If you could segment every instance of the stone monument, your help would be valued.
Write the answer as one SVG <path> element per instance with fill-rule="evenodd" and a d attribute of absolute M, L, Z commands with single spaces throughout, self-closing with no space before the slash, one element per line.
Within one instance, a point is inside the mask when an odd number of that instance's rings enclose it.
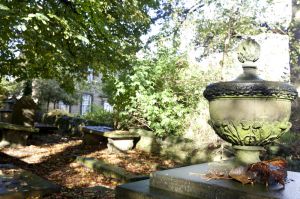
<path fill-rule="evenodd" d="M 16 103 L 14 106 L 12 114 L 12 123 L 15 124 L 23 126 L 32 127 L 34 126 L 35 113 L 37 108 L 37 106 L 36 104 L 31 97 L 32 96 L 22 96 Z"/>
<path fill-rule="evenodd" d="M 217 134 L 224 140 L 233 144 L 236 151 L 236 156 L 235 160 L 208 163 L 155 172 L 151 174 L 150 179 L 118 186 L 116 193 L 116 197 L 120 199 L 123 198 L 134 199 L 138 198 L 149 199 L 159 198 L 170 199 L 187 199 L 191 198 L 212 199 L 218 198 L 223 199 L 233 199 L 237 198 L 250 199 L 258 198 L 259 199 L 294 199 L 299 198 L 300 192 L 299 187 L 300 173 L 294 172 L 287 172 L 288 180 L 284 187 L 277 184 L 272 185 L 268 187 L 264 184 L 257 183 L 252 185 L 244 185 L 237 181 L 225 179 L 213 180 L 208 180 L 204 177 L 213 170 L 220 172 L 242 165 L 254 163 L 260 161 L 259 156 L 260 152 L 266 144 L 270 143 L 288 131 L 291 126 L 289 119 L 291 111 L 291 101 L 296 98 L 297 92 L 294 87 L 286 83 L 273 81 L 265 81 L 257 76 L 255 63 L 259 57 L 259 46 L 253 39 L 248 39 L 240 45 L 238 54 L 243 66 L 244 73 L 233 81 L 225 82 L 220 82 L 209 85 L 204 92 L 204 96 L 209 100 L 210 120 L 209 122 Z"/>
<path fill-rule="evenodd" d="M 257 75 L 257 67 L 255 63 L 259 58 L 260 52 L 260 46 L 254 39 L 247 39 L 238 47 L 238 59 L 242 64 L 244 72 L 238 78 L 233 81 L 215 83 L 208 86 L 204 92 L 204 96 L 209 102 L 210 119 L 209 122 L 216 133 L 224 140 L 232 144 L 236 150 L 237 161 L 241 163 L 247 164 L 259 162 L 259 152 L 265 149 L 262 147 L 277 139 L 290 129 L 291 125 L 289 121 L 291 110 L 291 103 L 298 95 L 296 89 L 292 86 L 286 83 L 275 81 L 265 81 Z"/>
<path fill-rule="evenodd" d="M 12 115 L 13 107 L 16 102 L 16 97 L 14 96 L 11 98 L 10 98 L 3 100 L 2 106 L 0 110 L 0 122 L 2 122 L 11 123 L 12 121 Z"/>

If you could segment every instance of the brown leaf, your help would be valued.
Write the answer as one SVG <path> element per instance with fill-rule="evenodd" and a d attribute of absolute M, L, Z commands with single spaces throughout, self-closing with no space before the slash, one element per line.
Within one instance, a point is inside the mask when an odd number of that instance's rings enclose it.
<path fill-rule="evenodd" d="M 229 175 L 232 178 L 242 183 L 243 184 L 253 183 L 253 178 L 252 174 L 248 171 L 248 167 L 246 166 L 240 166 L 236 168 L 230 170 Z"/>
<path fill-rule="evenodd" d="M 252 172 L 256 179 L 255 180 L 259 182 L 265 183 L 266 185 L 278 183 L 284 186 L 287 175 L 287 161 L 279 158 L 280 159 L 276 159 L 264 161 L 252 164 L 249 166 L 248 171 Z"/>

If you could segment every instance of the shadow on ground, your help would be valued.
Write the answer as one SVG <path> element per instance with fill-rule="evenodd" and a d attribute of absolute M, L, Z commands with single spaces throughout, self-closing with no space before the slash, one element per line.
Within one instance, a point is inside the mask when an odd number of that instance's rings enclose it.
<path fill-rule="evenodd" d="M 85 145 L 80 141 L 79 144 L 67 147 L 62 151 L 49 156 L 42 157 L 41 161 L 38 163 L 28 163 L 24 161 L 20 160 L 20 157 L 14 157 L 6 154 L 0 151 L 0 163 L 5 164 L 11 163 L 20 168 L 30 171 L 39 176 L 47 179 L 61 186 L 62 190 L 60 193 L 51 195 L 47 198 L 74 198 L 75 194 L 87 196 L 86 198 L 114 198 L 109 196 L 114 194 L 112 192 L 110 189 L 106 195 L 107 190 L 103 191 L 103 189 L 95 190 L 91 188 L 86 188 L 90 182 L 83 183 L 82 182 L 83 186 L 76 186 L 69 188 L 65 185 L 72 183 L 72 178 L 67 180 L 66 176 L 70 174 L 73 176 L 79 176 L 79 177 L 73 180 L 74 181 L 78 181 L 80 178 L 81 171 L 77 169 L 70 166 L 71 163 L 73 163 L 77 156 L 82 156 L 97 151 L 103 150 L 107 146 L 89 146 Z M 44 137 L 44 139 L 38 136 L 38 139 L 34 139 L 30 144 L 33 144 L 37 146 L 43 146 L 47 145 L 51 149 L 55 144 L 62 143 L 72 140 L 80 140 L 80 138 L 73 137 L 62 137 L 59 135 L 52 134 Z M 99 197 L 94 195 L 97 195 L 100 194 Z M 25 156 L 21 156 L 22 159 Z M 46 138 L 53 137 L 50 139 Z"/>

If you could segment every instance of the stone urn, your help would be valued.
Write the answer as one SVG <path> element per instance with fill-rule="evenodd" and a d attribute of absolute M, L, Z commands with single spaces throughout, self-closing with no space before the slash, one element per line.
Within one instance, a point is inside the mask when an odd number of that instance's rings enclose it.
<path fill-rule="evenodd" d="M 260 152 L 265 149 L 263 147 L 277 139 L 289 130 L 292 124 L 289 121 L 291 110 L 291 103 L 297 96 L 297 92 L 295 88 L 289 84 L 281 82 L 271 81 L 266 81 L 257 76 L 257 67 L 255 63 L 259 58 L 260 50 L 259 44 L 254 39 L 247 39 L 238 46 L 238 58 L 242 65 L 244 73 L 233 81 L 213 83 L 207 86 L 204 92 L 204 96 L 209 102 L 209 106 L 210 118 L 209 123 L 217 134 L 224 140 L 232 144 L 236 151 L 236 161 L 240 164 L 248 164 L 260 161 L 259 156 Z"/>

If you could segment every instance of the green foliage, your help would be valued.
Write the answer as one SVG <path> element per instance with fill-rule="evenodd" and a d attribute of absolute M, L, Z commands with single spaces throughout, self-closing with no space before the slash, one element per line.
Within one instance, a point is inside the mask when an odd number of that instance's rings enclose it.
<path fill-rule="evenodd" d="M 145 46 L 153 48 L 145 52 L 145 58 L 134 62 L 131 69 L 120 70 L 117 77 L 109 78 L 105 78 L 106 83 L 104 90 L 110 97 L 110 103 L 114 105 L 114 111 L 116 111 L 116 119 L 122 128 L 139 127 L 146 128 L 154 131 L 157 135 L 162 136 L 170 134 L 179 134 L 183 132 L 184 128 L 188 128 L 192 117 L 194 122 L 199 121 L 194 118 L 208 114 L 202 109 L 207 109 L 207 101 L 202 97 L 202 93 L 207 84 L 220 80 L 221 74 L 221 69 L 209 68 L 202 67 L 202 69 L 198 68 L 191 63 L 184 55 L 184 50 L 180 49 L 181 41 L 180 35 L 186 30 L 185 27 L 195 27 L 195 31 L 196 35 L 191 39 L 200 50 L 199 56 L 202 58 L 212 53 L 219 52 L 224 52 L 222 65 L 230 61 L 230 59 L 224 59 L 240 38 L 269 31 L 270 28 L 276 27 L 276 24 L 264 24 L 266 20 L 262 14 L 272 1 L 267 0 L 261 1 L 245 0 L 247 1 L 201 0 L 196 2 L 195 5 L 188 7 L 183 1 L 173 0 L 164 2 L 161 11 L 158 15 L 164 19 L 157 21 L 161 28 L 159 33 L 151 36 Z"/>
<path fill-rule="evenodd" d="M 298 82 L 300 71 L 300 64 L 299 60 L 300 52 L 300 45 L 298 31 L 299 33 L 300 24 L 300 20 L 295 17 L 297 16 L 294 16 L 291 23 L 289 28 L 290 48 L 289 50 L 290 54 L 291 74 L 291 80 L 294 82 Z M 294 2 L 294 11 L 295 13 L 299 12 L 300 8 L 300 1 L 296 1 L 296 0 Z"/>
<path fill-rule="evenodd" d="M 207 9 L 210 8 L 210 13 L 205 13 L 208 11 L 202 11 L 203 14 L 196 20 L 197 30 L 198 34 L 195 39 L 195 42 L 202 47 L 205 46 L 205 51 L 204 55 L 214 52 L 219 51 L 227 53 L 230 48 L 236 44 L 239 39 L 246 36 L 259 34 L 267 31 L 268 27 L 265 27 L 273 24 L 263 24 L 265 19 L 261 17 L 267 6 L 270 6 L 270 4 L 267 0 L 261 1 L 254 1 L 250 0 L 242 1 L 231 1 L 218 0 L 207 3 L 209 4 L 203 7 Z"/>
<path fill-rule="evenodd" d="M 81 117 L 84 118 L 86 120 L 94 121 L 100 124 L 111 126 L 113 125 L 113 113 L 109 112 L 104 110 L 101 106 L 93 105 L 92 107 L 92 111 L 87 113 Z"/>
<path fill-rule="evenodd" d="M 69 113 L 59 109 L 56 109 L 52 110 L 44 114 L 42 118 L 42 123 L 54 125 L 56 123 L 57 119 L 63 116 L 72 116 Z"/>
<path fill-rule="evenodd" d="M 24 82 L 23 95 L 24 96 L 31 96 L 32 94 L 32 81 L 30 80 L 28 80 Z"/>
<path fill-rule="evenodd" d="M 0 81 L 0 94 L 8 96 L 13 96 L 13 95 L 17 96 L 22 94 L 22 90 L 24 87 L 23 82 L 18 82 L 13 80 L 5 79 L 7 78 L 2 78 Z"/>
<path fill-rule="evenodd" d="M 59 83 L 55 80 L 51 79 L 37 79 L 35 83 L 35 96 L 39 101 L 40 103 L 45 102 L 46 102 L 48 107 L 50 102 L 56 103 L 60 101 L 62 101 L 66 104 L 70 104 L 71 105 L 77 103 L 79 98 L 77 93 L 76 92 L 72 93 L 69 93 L 61 87 Z"/>
<path fill-rule="evenodd" d="M 179 55 L 172 49 L 160 49 L 155 57 L 148 57 L 142 60 L 137 60 L 132 70 L 118 76 L 118 80 L 110 82 L 107 86 L 109 91 L 114 91 L 109 94 L 112 98 L 110 103 L 114 104 L 114 108 L 119 114 L 120 127 L 126 128 L 135 127 L 144 128 L 155 131 L 156 135 L 161 136 L 181 134 L 186 123 L 186 116 L 195 111 L 197 105 L 202 97 L 202 92 L 207 83 L 215 77 L 216 72 L 208 71 L 191 71 L 184 55 Z"/>
<path fill-rule="evenodd" d="M 300 135 L 298 133 L 290 131 L 288 131 L 288 132 L 282 135 L 279 139 L 279 143 L 290 145 L 296 142 L 296 141 L 300 140 Z"/>
<path fill-rule="evenodd" d="M 0 6 L 0 28 L 1 32 L 0 39 L 0 75 L 11 75 L 20 79 L 43 78 L 49 79 L 54 78 L 67 85 L 74 85 L 74 78 L 80 79 L 88 75 L 88 68 L 93 68 L 95 72 L 100 72 L 104 73 L 128 66 L 128 61 L 136 52 L 140 47 L 140 36 L 148 30 L 151 21 L 148 13 L 149 9 L 155 8 L 158 3 L 154 0 L 132 0 L 121 2 L 113 0 L 94 1 L 78 0 L 65 0 L 43 1 L 38 0 L 36 1 L 1 1 Z"/>
<path fill-rule="evenodd" d="M 168 13 L 168 17 L 165 18 L 165 20 L 160 22 L 161 31 L 157 34 L 150 37 L 148 44 L 156 45 L 162 41 L 169 44 L 170 43 L 176 48 L 180 46 L 182 40 L 191 39 L 195 47 L 200 49 L 199 57 L 202 58 L 216 52 L 223 52 L 223 63 L 227 55 L 227 54 L 242 38 L 267 32 L 276 29 L 281 30 L 279 25 L 274 23 L 267 23 L 267 21 L 271 21 L 264 14 L 267 8 L 270 7 L 273 2 L 272 0 L 252 1 L 254 0 L 204 0 L 194 1 L 194 5 L 178 0 L 171 0 L 164 6 L 168 11 L 162 11 L 162 13 Z M 191 29 L 191 36 L 189 39 L 180 37 L 185 33 L 187 27 L 194 27 Z"/>

